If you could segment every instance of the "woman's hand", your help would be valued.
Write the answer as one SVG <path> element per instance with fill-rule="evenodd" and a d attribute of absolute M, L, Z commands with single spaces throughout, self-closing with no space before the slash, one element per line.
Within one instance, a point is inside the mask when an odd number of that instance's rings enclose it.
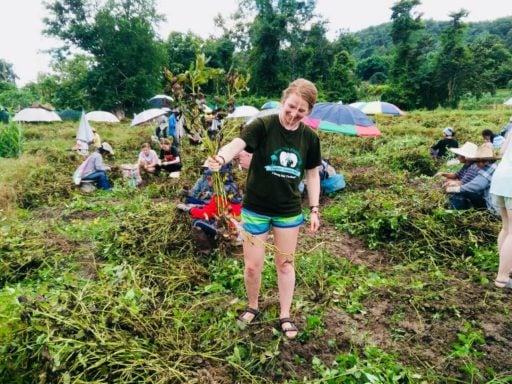
<path fill-rule="evenodd" d="M 212 156 L 207 159 L 207 164 L 209 169 L 214 172 L 218 172 L 222 167 L 225 163 L 224 157 L 216 155 Z"/>
<path fill-rule="evenodd" d="M 310 225 L 309 232 L 312 233 L 316 232 L 319 229 L 320 225 L 320 214 L 318 210 L 314 211 L 313 210 L 310 214 Z"/>

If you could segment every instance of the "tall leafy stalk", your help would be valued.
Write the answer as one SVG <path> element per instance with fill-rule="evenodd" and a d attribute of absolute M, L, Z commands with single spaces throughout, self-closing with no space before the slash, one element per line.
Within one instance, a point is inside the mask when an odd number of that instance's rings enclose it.
<path fill-rule="evenodd" d="M 12 122 L 6 125 L 0 124 L 0 157 L 20 157 L 22 152 L 23 139 L 21 126 L 16 123 Z"/>

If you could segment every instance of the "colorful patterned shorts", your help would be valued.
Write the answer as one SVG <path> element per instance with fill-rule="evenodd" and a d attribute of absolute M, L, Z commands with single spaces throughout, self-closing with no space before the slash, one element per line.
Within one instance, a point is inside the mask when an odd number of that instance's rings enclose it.
<path fill-rule="evenodd" d="M 244 230 L 253 235 L 257 235 L 265 233 L 269 231 L 271 226 L 278 228 L 293 228 L 301 225 L 304 221 L 304 217 L 302 213 L 298 215 L 290 217 L 265 216 L 243 208 L 241 214 L 241 219 Z"/>

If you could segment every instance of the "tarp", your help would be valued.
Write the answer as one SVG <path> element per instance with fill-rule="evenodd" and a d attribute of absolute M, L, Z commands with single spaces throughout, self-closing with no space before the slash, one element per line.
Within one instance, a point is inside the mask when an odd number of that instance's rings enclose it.
<path fill-rule="evenodd" d="M 25 108 L 17 113 L 13 118 L 13 121 L 28 122 L 44 122 L 63 121 L 56 112 L 47 110 L 42 108 Z"/>
<path fill-rule="evenodd" d="M 113 114 L 109 112 L 103 111 L 92 111 L 85 114 L 85 116 L 88 121 L 101 122 L 105 122 L 118 123 L 120 122 L 118 118 Z"/>
<path fill-rule="evenodd" d="M 260 112 L 256 107 L 250 106 L 242 105 L 244 106 L 239 106 L 235 108 L 234 112 L 231 113 L 226 116 L 226 118 L 250 117 Z"/>
<path fill-rule="evenodd" d="M 94 137 L 94 134 L 90 125 L 83 111 L 82 114 L 76 136 L 77 141 L 76 145 L 82 154 L 87 154 L 88 152 L 89 143 L 93 141 Z"/>

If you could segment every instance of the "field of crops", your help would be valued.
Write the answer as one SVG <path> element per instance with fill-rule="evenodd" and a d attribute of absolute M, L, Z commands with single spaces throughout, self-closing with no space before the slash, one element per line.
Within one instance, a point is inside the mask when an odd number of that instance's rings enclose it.
<path fill-rule="evenodd" d="M 427 148 L 440 138 L 444 126 L 454 126 L 459 144 L 469 140 L 481 144 L 480 132 L 485 128 L 500 131 L 512 112 L 501 108 L 470 111 L 417 111 L 398 118 L 377 117 L 382 138 L 363 138 L 321 133 L 323 154 L 345 178 L 348 187 L 337 195 L 321 197 L 322 228 L 315 236 L 302 232 L 296 257 L 297 281 L 292 313 L 301 331 L 296 339 L 289 342 L 278 330 L 278 302 L 273 259 L 269 256 L 265 263 L 261 300 L 262 317 L 260 323 L 240 331 L 234 321 L 245 304 L 241 249 L 220 238 L 217 250 L 208 256 L 198 253 L 188 217 L 175 209 L 182 188 L 193 184 L 207 153 L 186 143 L 182 149 L 184 168 L 180 179 L 149 177 L 143 188 L 132 188 L 122 181 L 120 164 L 135 162 L 141 143 L 149 141 L 153 126 L 131 128 L 128 121 L 120 125 L 94 124 L 103 140 L 110 142 L 117 154 L 112 163 L 114 191 L 85 194 L 71 184 L 71 175 L 81 160 L 71 149 L 78 123 L 58 123 L 21 126 L 24 137 L 22 157 L 0 159 L 0 382 L 5 383 L 348 383 L 512 383 L 512 296 L 492 283 L 498 263 L 496 240 L 501 221 L 486 211 L 448 211 L 437 170 L 451 168 L 431 161 Z M 242 186 L 244 174 L 237 175 Z"/>

